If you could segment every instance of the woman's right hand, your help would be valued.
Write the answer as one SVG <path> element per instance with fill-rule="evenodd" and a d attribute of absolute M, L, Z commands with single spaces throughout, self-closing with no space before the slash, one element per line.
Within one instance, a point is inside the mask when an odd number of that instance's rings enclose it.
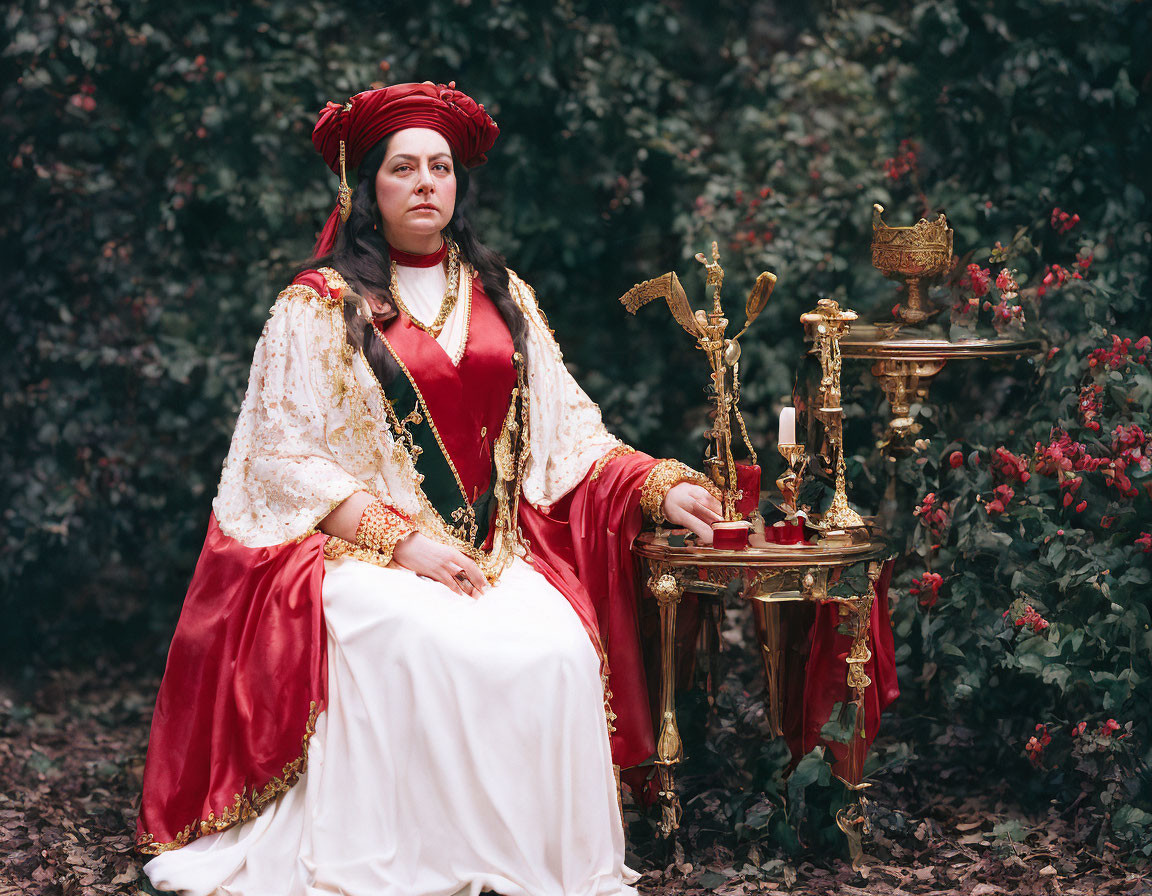
<path fill-rule="evenodd" d="M 475 598 L 488 589 L 489 585 L 483 573 L 475 562 L 457 549 L 439 543 L 418 532 L 414 532 L 397 543 L 393 552 L 393 562 L 422 576 L 441 583 L 454 592 Z"/>

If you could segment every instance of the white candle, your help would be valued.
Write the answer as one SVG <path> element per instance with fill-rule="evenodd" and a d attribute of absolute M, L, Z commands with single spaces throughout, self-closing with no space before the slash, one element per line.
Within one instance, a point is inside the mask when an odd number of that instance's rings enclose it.
<path fill-rule="evenodd" d="M 783 445 L 789 445 L 796 444 L 795 421 L 795 407 L 787 406 L 782 409 L 779 416 L 779 427 L 778 444 Z"/>

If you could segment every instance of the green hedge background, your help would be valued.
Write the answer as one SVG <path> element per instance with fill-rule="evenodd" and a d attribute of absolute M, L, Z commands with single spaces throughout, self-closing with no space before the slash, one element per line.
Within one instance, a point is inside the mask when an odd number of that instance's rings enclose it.
<path fill-rule="evenodd" d="M 872 202 L 886 205 L 890 224 L 947 211 L 960 263 L 941 293 L 960 300 L 980 292 L 967 267 L 1015 269 L 1027 326 L 1057 349 L 1041 365 L 950 367 L 933 390 L 919 449 L 891 463 L 875 448 L 885 410 L 863 367 L 848 367 L 852 497 L 873 512 L 895 479 L 895 533 L 908 548 L 892 593 L 904 695 L 896 711 L 925 720 L 915 748 L 957 736 L 1035 791 L 1092 813 L 1094 830 L 1146 855 L 1149 675 L 1149 415 L 1152 387 L 1147 358 L 1152 207 L 1152 12 L 1145 3 L 1101 0 L 948 0 L 894 3 L 704 2 L 560 3 L 430 0 L 422 4 L 266 0 L 245 4 L 17 0 L 6 9 L 0 135 L 9 167 L 1 184 L 0 250 L 9 279 L 2 303 L 0 486 L 4 525 L 0 551 L 0 651 L 9 672 L 118 654 L 159 667 L 199 547 L 257 335 L 274 297 L 298 269 L 334 200 L 336 184 L 308 140 L 319 109 L 377 82 L 453 80 L 493 111 L 503 135 L 478 177 L 482 233 L 537 290 L 573 369 L 618 434 L 650 453 L 700 459 L 705 363 L 669 316 L 650 309 L 633 320 L 615 300 L 636 281 L 676 269 L 698 303 L 704 291 L 692 254 L 719 240 L 733 308 L 764 268 L 780 275 L 771 304 L 744 342 L 744 409 L 769 482 L 776 474 L 774 420 L 803 354 L 798 315 L 826 295 L 869 316 L 884 315 L 896 293 L 869 265 Z M 996 308 L 980 310 L 977 328 L 990 329 Z"/>

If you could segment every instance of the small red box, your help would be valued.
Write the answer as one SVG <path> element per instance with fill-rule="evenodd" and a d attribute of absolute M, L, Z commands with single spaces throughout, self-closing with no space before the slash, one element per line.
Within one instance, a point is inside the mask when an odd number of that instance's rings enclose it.
<path fill-rule="evenodd" d="M 802 521 L 797 520 L 796 522 L 780 521 L 773 524 L 767 531 L 768 541 L 782 545 L 792 545 L 802 543 L 804 526 Z"/>
<path fill-rule="evenodd" d="M 731 550 L 742 550 L 747 548 L 751 526 L 747 521 L 720 521 L 712 524 L 713 540 L 713 546 L 718 549 Z"/>

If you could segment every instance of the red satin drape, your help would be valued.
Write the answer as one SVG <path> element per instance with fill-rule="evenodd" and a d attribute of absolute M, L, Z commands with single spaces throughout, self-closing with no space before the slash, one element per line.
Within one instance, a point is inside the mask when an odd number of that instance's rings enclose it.
<path fill-rule="evenodd" d="M 137 826 L 137 845 L 145 852 L 157 852 L 165 845 L 176 845 L 249 816 L 294 781 L 303 768 L 310 722 L 324 706 L 327 689 L 326 644 L 320 596 L 324 571 L 323 535 L 269 548 L 248 548 L 221 532 L 213 515 L 173 639 L 152 722 L 144 780 L 144 794 Z"/>
<path fill-rule="evenodd" d="M 814 618 L 806 636 L 809 641 L 804 675 L 794 679 L 798 687 L 786 688 L 794 698 L 785 702 L 786 710 L 783 726 L 792 756 L 797 760 L 823 742 L 828 748 L 835 773 L 848 778 L 848 744 L 821 740 L 821 729 L 829 721 L 836 703 L 843 703 L 849 696 L 846 680 L 847 668 L 846 660 L 852 643 L 851 635 L 837 631 L 842 622 L 837 604 L 827 603 L 814 607 Z M 859 748 L 866 750 L 878 735 L 881 714 L 900 695 L 896 676 L 895 649 L 889 613 L 888 592 L 894 563 L 887 561 L 876 586 L 869 626 L 869 644 L 872 654 L 864 668 L 872 683 L 865 692 L 865 743 Z M 796 675 L 800 668 L 793 664 L 792 674 Z"/>

